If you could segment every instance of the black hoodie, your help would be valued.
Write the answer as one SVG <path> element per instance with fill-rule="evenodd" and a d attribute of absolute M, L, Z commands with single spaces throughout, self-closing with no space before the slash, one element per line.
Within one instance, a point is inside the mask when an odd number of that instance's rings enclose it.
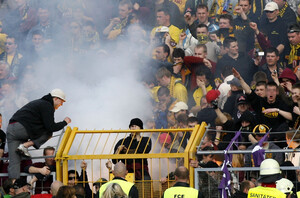
<path fill-rule="evenodd" d="M 52 96 L 49 94 L 44 96 L 40 99 L 35 100 L 30 102 L 17 111 L 12 117 L 8 123 L 19 122 L 25 127 L 30 139 L 35 139 L 45 134 L 49 134 L 51 137 L 53 132 L 60 130 L 67 125 L 66 121 L 55 123 L 54 118 L 54 113 L 55 111 Z"/>

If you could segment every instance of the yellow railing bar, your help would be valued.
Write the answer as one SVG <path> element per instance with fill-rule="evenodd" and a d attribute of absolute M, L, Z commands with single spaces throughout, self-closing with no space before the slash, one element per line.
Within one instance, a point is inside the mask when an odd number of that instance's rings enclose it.
<path fill-rule="evenodd" d="M 68 126 L 64 134 L 61 142 L 57 151 L 55 159 L 56 161 L 56 178 L 57 176 L 56 180 L 61 181 L 62 181 L 62 174 L 61 159 L 63 151 L 65 148 L 66 144 L 68 140 L 72 130 L 71 127 Z"/>
<path fill-rule="evenodd" d="M 133 130 L 79 130 L 75 132 L 78 133 L 97 133 L 101 132 L 110 133 L 133 133 L 150 132 L 176 132 L 187 131 L 191 131 L 191 128 L 181 128 L 179 129 L 149 129 Z"/>
<path fill-rule="evenodd" d="M 187 149 L 189 151 L 188 154 L 188 162 L 189 164 L 189 159 L 195 159 L 195 155 L 197 148 L 195 147 L 199 145 L 202 138 L 205 132 L 207 124 L 204 122 L 202 122 L 201 125 L 196 125 L 194 129 L 191 137 L 191 141 L 188 142 Z M 194 168 L 188 166 L 185 167 L 189 167 L 190 172 L 190 186 L 193 187 L 194 187 Z"/>
<path fill-rule="evenodd" d="M 138 159 L 157 158 L 181 158 L 185 157 L 185 154 L 183 153 L 159 153 L 155 154 L 117 154 L 99 155 L 72 155 L 64 156 L 70 160 L 75 160 L 82 159 L 80 160 L 87 159 Z"/>

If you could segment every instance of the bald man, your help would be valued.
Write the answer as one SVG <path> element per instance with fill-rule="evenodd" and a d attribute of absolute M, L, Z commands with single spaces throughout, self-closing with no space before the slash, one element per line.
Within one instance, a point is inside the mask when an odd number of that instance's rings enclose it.
<path fill-rule="evenodd" d="M 187 168 L 183 166 L 179 166 L 181 167 L 176 168 L 174 175 L 175 175 L 175 180 L 176 182 L 173 187 L 172 187 L 168 189 L 164 192 L 163 198 L 171 198 L 175 197 L 182 198 L 188 197 L 189 198 L 203 198 L 203 197 L 202 193 L 195 189 L 190 187 L 188 183 L 189 181 L 189 172 Z"/>
<path fill-rule="evenodd" d="M 50 190 L 52 195 L 54 196 L 51 198 L 55 197 L 60 187 L 64 185 L 63 184 L 61 181 L 54 181 L 51 185 L 51 190 Z"/>
<path fill-rule="evenodd" d="M 113 180 L 110 181 L 102 185 L 99 191 L 100 197 L 101 198 L 108 185 L 111 183 L 115 183 L 119 184 L 122 188 L 122 189 L 126 194 L 128 197 L 133 198 L 138 198 L 138 191 L 134 183 L 129 182 L 125 180 L 125 178 L 128 172 L 124 163 L 120 162 L 119 162 L 115 164 L 113 172 L 114 177 Z"/>

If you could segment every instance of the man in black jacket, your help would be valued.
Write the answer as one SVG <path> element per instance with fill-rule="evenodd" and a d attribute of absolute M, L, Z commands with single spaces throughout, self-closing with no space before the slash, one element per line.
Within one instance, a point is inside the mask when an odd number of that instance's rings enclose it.
<path fill-rule="evenodd" d="M 9 122 L 7 130 L 7 140 L 9 152 L 9 166 L 8 168 L 9 178 L 20 178 L 20 168 L 21 155 L 26 157 L 30 157 L 30 153 L 28 151 L 28 147 L 33 146 L 36 148 L 38 148 L 43 144 L 50 138 L 52 137 L 53 132 L 60 130 L 65 126 L 71 122 L 71 118 L 67 117 L 61 122 L 55 123 L 54 118 L 54 114 L 55 110 L 62 106 L 65 101 L 65 95 L 63 91 L 59 89 L 54 89 L 49 94 L 44 96 L 40 99 L 35 100 L 27 104 L 17 111 L 12 117 Z"/>

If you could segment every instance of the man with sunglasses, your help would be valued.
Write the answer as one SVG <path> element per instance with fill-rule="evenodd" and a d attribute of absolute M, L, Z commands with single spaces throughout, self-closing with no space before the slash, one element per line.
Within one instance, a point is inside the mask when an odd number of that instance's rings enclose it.
<path fill-rule="evenodd" d="M 268 37 L 273 47 L 276 47 L 279 52 L 279 54 L 283 54 L 282 53 L 288 40 L 286 34 L 287 26 L 286 24 L 280 16 L 279 18 L 279 8 L 276 2 L 270 2 L 268 3 L 267 3 L 264 9 L 264 10 L 266 17 L 262 17 L 260 21 L 260 27 L 262 28 L 262 32 L 264 32 Z M 283 58 L 283 56 L 280 57 Z"/>

